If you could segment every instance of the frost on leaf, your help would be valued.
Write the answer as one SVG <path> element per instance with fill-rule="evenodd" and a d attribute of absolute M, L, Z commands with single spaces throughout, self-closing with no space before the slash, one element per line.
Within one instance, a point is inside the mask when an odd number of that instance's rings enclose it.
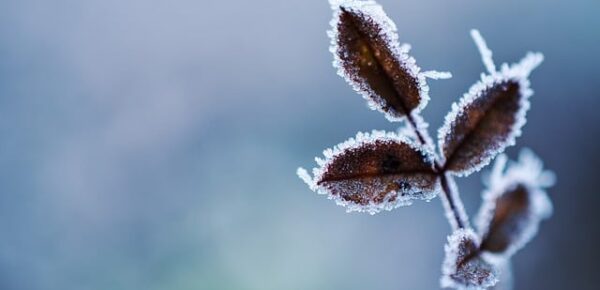
<path fill-rule="evenodd" d="M 493 265 L 484 260 L 479 251 L 479 242 L 477 237 L 473 231 L 469 229 L 459 229 L 448 237 L 448 242 L 445 247 L 446 254 L 442 270 L 441 286 L 446 288 L 465 289 L 485 289 L 495 285 L 498 280 L 497 278 L 498 272 Z"/>
<path fill-rule="evenodd" d="M 329 198 L 335 200 L 339 205 L 346 206 L 348 211 L 365 211 L 373 214 L 383 209 L 388 210 L 401 206 L 411 204 L 413 199 L 422 199 L 427 200 L 435 197 L 440 187 L 438 178 L 434 170 L 434 157 L 432 153 L 415 144 L 409 139 L 397 135 L 374 130 L 371 134 L 359 133 L 356 137 L 338 145 L 333 149 L 324 150 L 325 160 L 317 158 L 320 167 L 313 168 L 313 178 L 302 168 L 298 169 L 298 175 L 315 191 L 322 194 L 327 194 Z"/>
<path fill-rule="evenodd" d="M 478 32 L 474 30 L 472 34 L 478 46 L 485 64 L 489 72 L 489 75 L 482 75 L 482 79 L 471 87 L 468 93 L 463 96 L 458 104 L 453 104 L 451 112 L 446 116 L 444 125 L 439 130 L 438 142 L 442 153 L 446 160 L 445 168 L 450 172 L 458 175 L 465 176 L 484 167 L 498 154 L 508 146 L 514 145 L 516 137 L 521 134 L 521 129 L 526 122 L 525 115 L 530 105 L 528 100 L 532 93 L 528 78 L 530 72 L 542 62 L 543 56 L 538 53 L 530 53 L 518 63 L 511 65 L 503 64 L 500 71 L 496 71 L 491 57 L 492 53 L 486 46 Z"/>
<path fill-rule="evenodd" d="M 339 0 L 331 0 L 331 4 L 334 11 L 334 16 L 331 22 L 332 29 L 329 33 L 331 40 L 331 51 L 334 55 L 334 66 L 338 69 L 338 73 L 348 81 L 356 91 L 360 92 L 368 102 L 370 107 L 383 112 L 390 121 L 397 121 L 413 111 L 418 111 L 424 107 L 428 100 L 428 89 L 425 78 L 450 78 L 450 73 L 431 72 L 421 73 L 413 58 L 408 55 L 410 45 L 399 45 L 395 24 L 387 16 L 380 5 L 373 1 Z"/>
<path fill-rule="evenodd" d="M 548 218 L 552 212 L 552 204 L 544 189 L 554 184 L 554 173 L 544 170 L 541 162 L 530 150 L 523 150 L 520 155 L 518 163 L 512 164 L 505 170 L 506 158 L 503 154 L 496 161 L 494 168 L 487 181 L 488 188 L 483 195 L 484 201 L 477 218 L 477 225 L 482 239 L 481 250 L 506 258 L 524 246 L 537 232 L 541 220 Z"/>

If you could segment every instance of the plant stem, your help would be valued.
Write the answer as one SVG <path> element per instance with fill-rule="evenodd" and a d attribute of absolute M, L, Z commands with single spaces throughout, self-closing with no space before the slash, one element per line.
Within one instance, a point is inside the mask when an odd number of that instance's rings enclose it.
<path fill-rule="evenodd" d="M 468 219 L 461 199 L 454 183 L 452 176 L 446 174 L 444 168 L 440 162 L 441 159 L 438 157 L 436 152 L 432 152 L 435 154 L 435 169 L 437 174 L 439 175 L 442 188 L 442 193 L 443 204 L 446 211 L 449 222 L 454 230 L 461 229 L 469 227 Z M 428 132 L 422 132 L 414 117 L 409 113 L 407 116 L 407 120 L 421 144 L 428 147 L 433 148 L 432 144 L 428 144 L 429 137 Z"/>
<path fill-rule="evenodd" d="M 452 213 L 452 217 L 448 216 L 450 224 L 452 225 L 453 230 L 461 229 L 469 227 L 469 222 L 461 199 L 457 190 L 456 191 L 456 186 L 449 185 L 454 182 L 453 178 L 449 175 L 442 172 L 440 176 L 443 194 L 443 202 L 446 212 Z"/>

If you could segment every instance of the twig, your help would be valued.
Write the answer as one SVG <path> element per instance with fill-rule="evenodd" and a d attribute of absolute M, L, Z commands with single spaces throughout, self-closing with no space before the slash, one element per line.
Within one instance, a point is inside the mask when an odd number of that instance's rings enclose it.
<path fill-rule="evenodd" d="M 444 166 L 441 164 L 439 156 L 434 152 L 436 157 L 435 164 L 435 170 L 439 175 L 442 188 L 442 201 L 447 213 L 450 213 L 449 220 L 453 230 L 461 229 L 469 227 L 469 222 L 461 199 L 458 192 L 454 190 L 455 186 L 450 186 L 450 182 L 454 182 L 452 177 L 444 172 Z M 429 137 L 428 132 L 422 132 L 414 117 L 409 113 L 407 117 L 408 122 L 416 135 L 419 142 L 424 146 L 435 148 L 428 143 Z"/>

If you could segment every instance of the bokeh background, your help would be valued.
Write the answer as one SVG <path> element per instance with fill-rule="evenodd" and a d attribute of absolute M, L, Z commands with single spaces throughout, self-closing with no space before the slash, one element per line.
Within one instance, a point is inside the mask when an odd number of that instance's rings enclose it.
<path fill-rule="evenodd" d="M 438 199 L 376 215 L 349 214 L 328 200 L 311 192 L 295 175 L 296 166 L 312 167 L 314 156 L 360 131 L 396 129 L 378 113 L 367 109 L 363 100 L 351 90 L 332 68 L 326 33 L 331 14 L 326 0 L 284 1 L 142 0 L 5 0 L 0 2 L 0 289 L 226 289 L 247 290 L 366 289 L 437 289 L 446 236 L 450 231 Z M 422 68 L 453 71 L 454 79 L 430 82 L 432 99 L 424 113 L 434 134 L 449 107 L 485 70 L 467 31 L 478 27 L 494 51 L 496 63 L 518 61 L 528 49 L 545 52 L 546 62 L 531 75 L 535 93 L 524 134 L 508 152 L 514 159 L 520 146 L 533 148 L 558 175 L 558 184 L 549 191 L 556 207 L 553 218 L 543 224 L 539 235 L 514 258 L 516 289 L 597 289 L 600 279 L 597 271 L 600 258 L 600 152 L 600 78 L 600 2 L 596 0 L 453 0 L 380 0 L 387 12 L 396 22 L 401 40 L 413 44 L 413 54 Z M 469 214 L 477 212 L 482 187 L 479 174 L 458 181 Z"/>

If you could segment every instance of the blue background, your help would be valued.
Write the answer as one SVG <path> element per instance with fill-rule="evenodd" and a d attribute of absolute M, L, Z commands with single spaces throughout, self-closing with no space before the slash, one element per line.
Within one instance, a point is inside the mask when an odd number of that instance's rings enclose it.
<path fill-rule="evenodd" d="M 396 129 L 378 113 L 365 108 L 365 103 L 332 69 L 326 33 L 332 13 L 326 0 L 285 1 L 265 0 L 250 1 L 184 0 L 157 1 L 5 0 L 0 2 L 0 289 L 255 289 L 259 290 L 356 289 L 437 289 L 445 239 L 450 230 L 438 199 L 374 216 L 345 213 L 344 209 L 313 193 L 295 175 L 296 166 L 313 167 L 313 156 L 361 131 Z M 556 214 L 542 225 L 540 233 L 514 260 L 516 289 L 597 289 L 600 234 L 600 179 L 598 175 L 600 130 L 599 97 L 600 2 L 593 0 L 488 0 L 381 0 L 388 14 L 397 24 L 401 41 L 413 44 L 413 54 L 422 68 L 452 71 L 454 79 L 430 82 L 432 100 L 424 113 L 433 134 L 453 101 L 457 100 L 485 69 L 467 31 L 478 27 L 493 50 L 496 63 L 518 61 L 528 50 L 543 51 L 547 60 L 531 76 L 534 95 L 523 137 L 507 152 L 514 159 L 519 147 L 530 147 L 558 174 L 558 184 L 550 190 Z M 477 212 L 482 187 L 479 174 L 458 181 L 469 214 Z"/>

